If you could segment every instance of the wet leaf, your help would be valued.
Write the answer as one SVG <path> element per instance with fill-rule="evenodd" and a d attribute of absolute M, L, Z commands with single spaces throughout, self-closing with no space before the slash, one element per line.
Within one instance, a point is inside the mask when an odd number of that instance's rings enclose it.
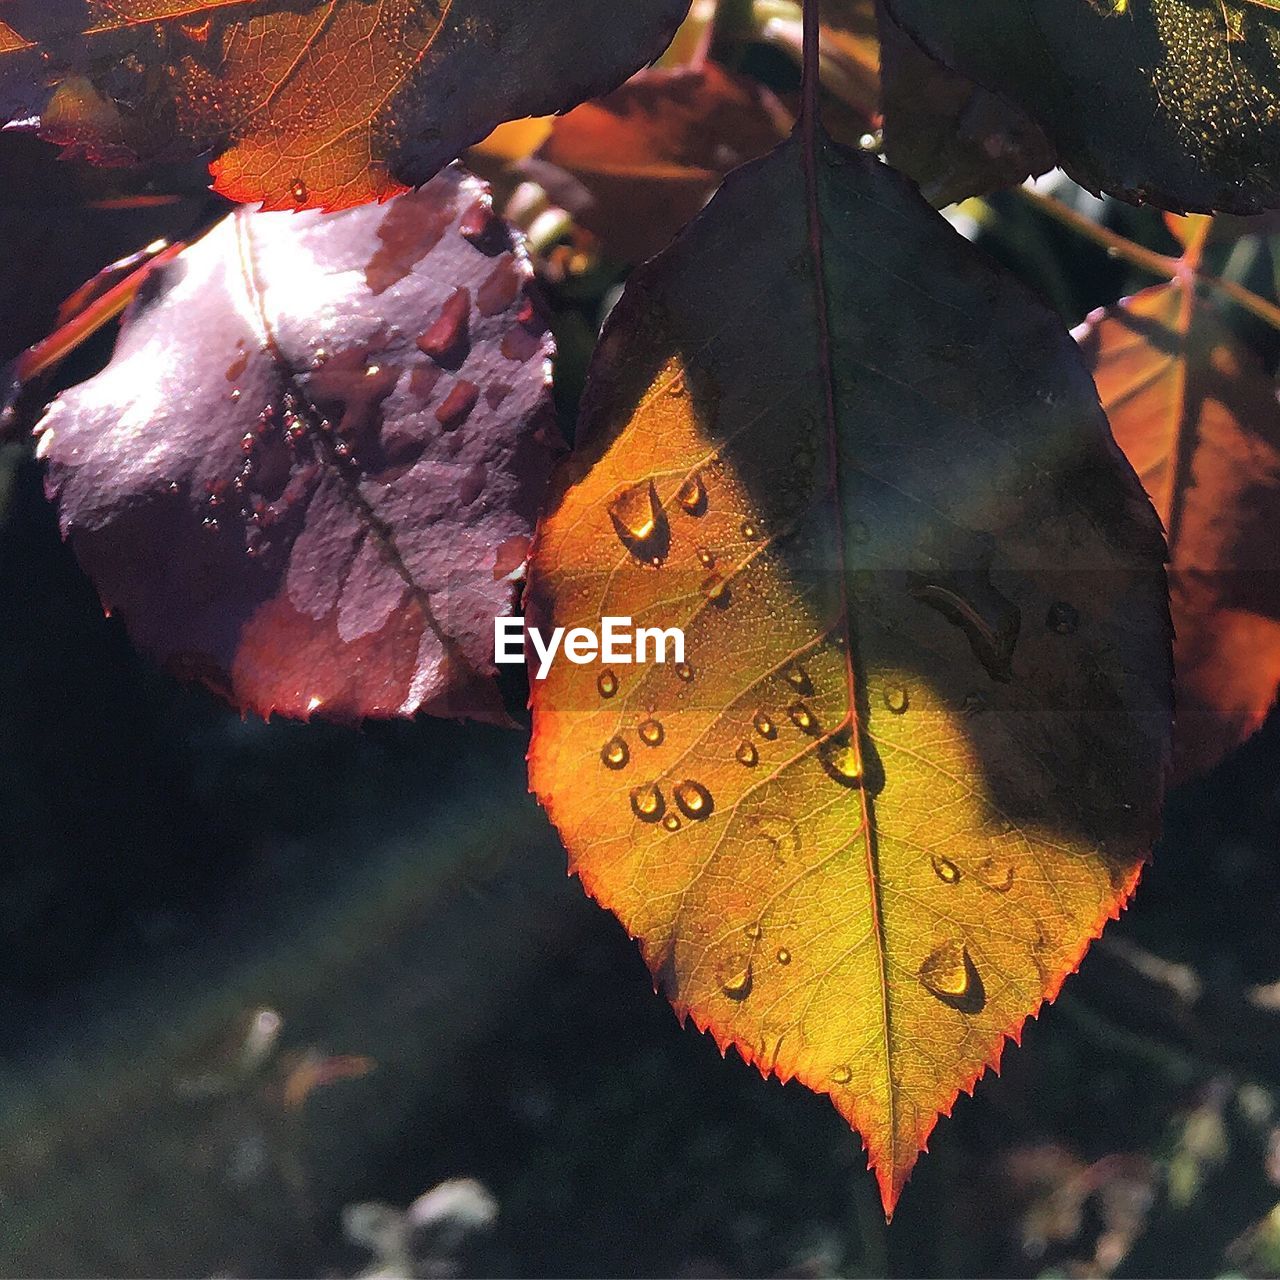
<path fill-rule="evenodd" d="M 1044 0 L 1012 5 L 1006 0 L 887 0 L 888 8 L 901 25 L 938 59 L 1022 107 L 1047 132 L 1068 172 L 1086 186 L 1135 202 L 1149 201 L 1170 209 L 1248 213 L 1280 206 L 1280 8 L 1249 0 Z"/>
<path fill-rule="evenodd" d="M 0 31 L 0 109 L 7 119 L 39 114 L 45 135 L 101 162 L 153 161 L 212 152 L 217 189 L 234 200 L 265 201 L 268 208 L 339 208 L 387 197 L 425 180 L 501 121 L 555 111 L 605 91 L 662 51 L 688 7 L 688 0 L 632 0 L 621 7 L 590 0 L 386 0 L 127 0 L 6 0 Z"/>
<path fill-rule="evenodd" d="M 1280 414 L 1274 381 L 1222 320 L 1213 303 L 1178 282 L 1152 288 L 1092 315 L 1078 333 L 1117 438 L 1142 479 L 1168 531 L 1171 559 L 1170 585 L 1176 638 L 1177 722 L 1174 746 L 1175 778 L 1184 779 L 1206 771 L 1260 726 L 1280 691 L 1280 576 L 1275 553 L 1280 543 Z"/>
<path fill-rule="evenodd" d="M 634 275 L 604 334 L 584 406 L 578 453 L 564 466 L 535 544 L 526 606 L 536 625 L 596 626 L 604 614 L 686 633 L 684 662 L 557 664 L 535 690 L 531 777 L 588 891 L 618 914 L 677 1010 L 762 1069 L 826 1093 L 865 1139 L 889 1211 L 933 1126 L 1060 984 L 1132 890 L 1155 833 L 1170 723 L 1169 633 L 1161 536 L 1148 501 L 1110 436 L 1077 350 L 1043 306 L 961 240 L 890 168 L 801 133 L 763 160 L 737 171 L 674 247 Z"/>
<path fill-rule="evenodd" d="M 727 171 L 762 154 L 786 138 L 791 122 L 780 102 L 752 82 L 708 64 L 702 68 L 652 69 L 639 73 L 615 93 L 579 107 L 554 122 L 550 134 L 525 169 L 582 226 L 600 238 L 612 255 L 624 262 L 640 261 L 657 253 L 703 207 Z"/>
<path fill-rule="evenodd" d="M 545 369 L 551 343 L 527 294 L 528 266 L 478 181 L 453 167 L 415 194 L 337 215 L 236 213 L 153 277 L 125 322 L 113 361 L 101 374 L 62 396 L 43 419 L 39 447 L 63 529 L 110 611 L 119 612 L 136 644 L 181 674 L 202 678 L 246 711 L 341 718 L 430 713 L 505 721 L 493 664 L 493 615 L 508 612 L 552 454 Z"/>

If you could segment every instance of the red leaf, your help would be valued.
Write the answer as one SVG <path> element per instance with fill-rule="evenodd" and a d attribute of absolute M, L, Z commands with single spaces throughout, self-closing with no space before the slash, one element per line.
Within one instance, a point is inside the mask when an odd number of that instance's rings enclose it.
<path fill-rule="evenodd" d="M 55 402 L 38 431 L 63 529 L 110 610 L 119 610 L 135 642 L 172 668 L 207 681 L 243 710 L 349 718 L 430 713 L 506 721 L 492 666 L 493 618 L 513 605 L 512 548 L 527 538 L 552 459 L 555 435 L 545 370 L 552 343 L 527 293 L 529 267 L 505 225 L 491 213 L 484 184 L 453 167 L 413 195 L 331 216 L 237 212 L 154 277 L 128 317 L 111 366 Z M 451 343 L 441 339 L 442 319 L 457 330 Z"/>

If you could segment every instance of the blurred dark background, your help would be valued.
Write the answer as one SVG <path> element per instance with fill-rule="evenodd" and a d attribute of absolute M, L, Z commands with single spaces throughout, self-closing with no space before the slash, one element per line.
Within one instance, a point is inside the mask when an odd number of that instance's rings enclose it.
<path fill-rule="evenodd" d="M 432 720 L 348 729 L 243 720 L 200 690 L 179 685 L 135 655 L 62 544 L 27 446 L 9 443 L 0 454 L 0 1267 L 3 1275 L 349 1276 L 362 1272 L 538 1276 L 1180 1276 L 1280 1274 L 1280 990 L 1280 777 L 1280 719 L 1209 777 L 1171 796 L 1165 837 L 1133 905 L 1004 1063 L 942 1124 L 887 1228 L 857 1140 L 823 1098 L 769 1082 L 673 1018 L 617 922 L 585 899 L 524 782 L 525 735 Z M 97 268 L 164 231 L 186 232 L 214 214 L 209 200 L 86 213 L 81 191 L 32 144 L 3 142 L 0 170 L 22 171 L 27 198 L 0 214 L 0 364 L 47 330 L 57 301 Z M 1146 281 L 1009 196 L 964 210 L 965 230 L 1049 296 L 1069 323 Z M 563 350 L 560 395 L 567 425 L 592 336 L 619 275 L 601 267 L 548 286 Z M 1272 293 L 1270 242 L 1254 236 L 1248 257 L 1217 266 Z M 1149 245 L 1173 249 L 1156 216 L 1107 207 L 1100 216 Z M 103 334 L 61 372 L 65 382 L 89 375 L 110 353 Z M 424 1205 L 402 1214 L 424 1191 L 460 1178 Z M 1266 334 L 1247 335 L 1274 362 Z"/>

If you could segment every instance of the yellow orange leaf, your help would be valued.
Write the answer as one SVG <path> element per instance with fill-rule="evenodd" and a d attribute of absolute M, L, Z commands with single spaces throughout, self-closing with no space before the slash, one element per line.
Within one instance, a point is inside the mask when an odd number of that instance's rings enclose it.
<path fill-rule="evenodd" d="M 1151 507 L 1111 438 L 1077 351 L 1047 309 L 971 249 L 891 170 L 805 129 L 764 159 L 738 170 L 675 245 L 634 275 L 602 338 L 585 401 L 579 439 L 535 542 L 526 605 L 533 626 L 597 627 L 605 614 L 685 632 L 684 662 L 556 664 L 534 685 L 531 778 L 588 890 L 620 916 L 676 1010 L 766 1071 L 827 1094 L 863 1136 L 890 1212 L 931 1129 L 1061 983 L 1132 890 L 1155 833 L 1170 723 L 1169 634 L 1161 536 Z"/>

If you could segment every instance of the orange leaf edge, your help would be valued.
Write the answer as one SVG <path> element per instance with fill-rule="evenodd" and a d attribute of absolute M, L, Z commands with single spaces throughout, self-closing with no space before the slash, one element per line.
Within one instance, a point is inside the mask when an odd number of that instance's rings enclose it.
<path fill-rule="evenodd" d="M 1038 1005 L 1015 1025 L 998 1033 L 984 1064 L 955 1088 L 946 1104 L 938 1109 L 916 1135 L 917 1147 L 911 1155 L 896 1164 L 885 1160 L 879 1144 L 869 1139 L 856 1102 L 849 1102 L 849 1116 L 842 1112 L 868 1155 L 868 1169 L 876 1175 L 886 1222 L 891 1221 L 899 1199 L 921 1153 L 928 1152 L 928 1141 L 940 1117 L 949 1118 L 961 1093 L 972 1096 L 977 1084 L 990 1071 L 999 1076 L 1003 1052 L 1009 1041 L 1019 1048 L 1026 1021 L 1038 1018 L 1044 1007 L 1056 999 L 1066 979 L 1077 972 L 1092 943 L 1098 939 L 1109 922 L 1117 919 L 1130 903 L 1146 862 L 1142 862 L 1133 871 L 1101 913 L 1090 924 L 1068 964 L 1052 978 Z M 795 1078 L 815 1093 L 825 1094 L 837 1106 L 828 1081 L 809 1081 L 801 1071 L 792 1071 L 764 1061 L 756 1047 L 721 1033 L 710 1018 L 704 1018 L 667 995 L 682 1028 L 690 1019 L 700 1033 L 709 1034 L 724 1058 L 732 1047 L 743 1061 L 755 1067 L 765 1079 L 776 1076 L 782 1085 Z M 614 911 L 603 888 L 568 854 L 567 875 L 579 878 L 585 892 L 603 909 Z M 654 980 L 655 993 L 662 993 L 661 966 L 652 962 L 645 939 L 634 933 L 621 921 L 630 938 L 636 942 Z M 540 797 L 531 785 L 530 789 L 563 840 L 552 797 Z M 536 723 L 526 760 L 531 762 L 539 732 Z"/>

